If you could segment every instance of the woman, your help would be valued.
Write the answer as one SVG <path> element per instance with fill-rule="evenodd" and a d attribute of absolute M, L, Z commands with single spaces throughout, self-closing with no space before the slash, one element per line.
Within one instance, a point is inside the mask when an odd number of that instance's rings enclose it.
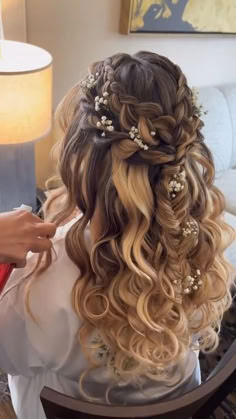
<path fill-rule="evenodd" d="M 201 112 L 181 70 L 166 58 L 153 53 L 141 52 L 133 56 L 118 54 L 92 66 L 88 77 L 72 89 L 59 108 L 58 116 L 65 135 L 59 147 L 59 171 L 65 191 L 60 208 L 47 218 L 60 226 L 77 210 L 78 215 L 58 230 L 54 240 L 54 253 L 44 255 L 36 262 L 34 255 L 29 259 L 28 266 L 22 273 L 13 275 L 2 297 L 0 317 L 1 325 L 0 366 L 10 373 L 10 385 L 13 402 L 18 418 L 44 418 L 39 399 L 40 390 L 46 385 L 70 395 L 113 404 L 141 404 L 176 396 L 197 386 L 200 380 L 197 349 L 212 350 L 218 345 L 218 331 L 223 313 L 230 305 L 230 269 L 222 254 L 232 238 L 231 229 L 221 220 L 225 202 L 220 192 L 213 186 L 214 168 L 211 154 L 205 144 L 200 130 L 203 124 L 199 116 Z M 45 211 L 50 214 L 50 200 Z"/>

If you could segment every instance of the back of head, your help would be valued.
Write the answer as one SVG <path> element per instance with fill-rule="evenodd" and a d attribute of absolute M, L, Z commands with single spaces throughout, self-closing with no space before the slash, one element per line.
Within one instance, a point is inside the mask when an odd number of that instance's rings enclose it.
<path fill-rule="evenodd" d="M 184 357 L 191 346 L 193 334 L 198 332 L 200 337 L 200 348 L 211 349 L 217 345 L 217 329 L 223 313 L 230 303 L 229 287 L 230 281 L 229 268 L 223 257 L 224 248 L 222 236 L 228 229 L 220 217 L 224 208 L 224 201 L 219 191 L 213 186 L 214 172 L 213 160 L 200 131 L 203 125 L 193 95 L 180 68 L 164 57 L 148 52 L 140 52 L 132 56 L 125 54 L 118 54 L 92 66 L 88 77 L 73 88 L 61 105 L 59 114 L 65 137 L 60 147 L 59 168 L 61 177 L 67 191 L 67 201 L 63 210 L 55 216 L 55 220 L 62 220 L 77 206 L 84 216 L 71 227 L 66 239 L 66 248 L 69 256 L 80 269 L 80 276 L 74 288 L 73 297 L 74 308 L 84 322 L 80 332 L 80 342 L 93 364 L 105 363 L 121 377 L 147 375 L 157 379 L 166 375 L 169 366 L 175 364 Z M 92 236 L 92 250 L 88 253 L 84 237 L 85 230 L 90 222 Z M 98 349 L 105 348 L 105 357 L 97 358 Z"/>

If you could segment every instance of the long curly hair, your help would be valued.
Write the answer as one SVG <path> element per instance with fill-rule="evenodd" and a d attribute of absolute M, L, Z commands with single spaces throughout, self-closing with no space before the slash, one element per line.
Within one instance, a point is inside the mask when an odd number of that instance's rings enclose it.
<path fill-rule="evenodd" d="M 232 230 L 223 222 L 224 198 L 214 184 L 214 165 L 211 153 L 205 143 L 201 130 L 203 123 L 196 111 L 191 90 L 181 69 L 165 57 L 149 52 L 140 52 L 134 55 L 118 54 L 92 65 L 89 72 L 98 78 L 95 84 L 86 89 L 79 82 L 68 94 L 60 105 L 57 115 L 64 137 L 58 148 L 58 167 L 64 190 L 65 198 L 61 207 L 50 215 L 53 198 L 47 202 L 46 212 L 51 220 L 59 224 L 65 221 L 77 207 L 83 215 L 72 226 L 66 236 L 66 250 L 69 257 L 79 268 L 79 275 L 73 289 L 72 300 L 73 307 L 82 323 L 78 336 L 80 345 L 92 366 L 106 365 L 114 374 L 123 379 L 141 376 L 147 376 L 156 380 L 168 378 L 169 366 L 178 364 L 193 346 L 193 335 L 197 334 L 199 350 L 212 350 L 217 346 L 220 324 L 223 314 L 231 304 L 230 287 L 232 279 L 229 265 L 224 258 L 224 252 L 232 238 Z M 179 284 L 197 270 L 201 271 L 201 287 L 188 294 L 181 293 Z M 186 177 L 184 187 L 172 198 L 169 191 L 170 180 L 184 170 Z M 112 120 L 114 131 L 106 131 L 105 137 L 97 126 L 103 115 Z M 133 126 L 137 127 L 143 142 L 149 147 L 145 151 L 128 135 Z M 102 97 L 104 92 L 108 93 L 108 106 L 95 111 L 95 97 Z M 186 224 L 193 222 L 197 227 L 197 234 L 182 234 Z M 84 236 L 89 225 L 91 233 L 91 249 L 89 249 Z M 41 266 L 40 272 L 47 268 Z"/>

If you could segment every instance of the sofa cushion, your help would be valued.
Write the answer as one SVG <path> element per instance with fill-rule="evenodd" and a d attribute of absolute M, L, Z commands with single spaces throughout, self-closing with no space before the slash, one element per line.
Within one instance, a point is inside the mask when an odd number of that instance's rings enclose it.
<path fill-rule="evenodd" d="M 215 184 L 221 191 L 224 194 L 226 202 L 226 210 L 232 214 L 236 216 L 236 169 L 230 169 L 228 170 L 220 173 L 216 173 Z"/>
<path fill-rule="evenodd" d="M 232 127 L 232 139 L 233 137 L 232 146 L 232 152 L 231 167 L 235 167 L 236 169 L 236 86 L 235 84 L 233 85 L 225 85 L 219 86 L 219 90 L 221 91 L 224 96 L 227 103 L 230 114 Z"/>
<path fill-rule="evenodd" d="M 236 273 L 236 242 L 235 240 L 227 250 L 226 249 L 225 255 L 227 259 L 234 267 Z M 224 218 L 227 224 L 229 224 L 236 232 L 236 216 L 226 212 Z"/>
<path fill-rule="evenodd" d="M 232 160 L 232 151 L 233 147 L 232 142 L 232 123 L 228 103 L 223 93 L 217 87 L 203 87 L 198 89 L 199 93 L 199 103 L 202 104 L 204 108 L 208 113 L 202 117 L 205 124 L 203 131 L 206 143 L 213 155 L 215 163 L 216 172 L 220 172 L 231 168 Z"/>

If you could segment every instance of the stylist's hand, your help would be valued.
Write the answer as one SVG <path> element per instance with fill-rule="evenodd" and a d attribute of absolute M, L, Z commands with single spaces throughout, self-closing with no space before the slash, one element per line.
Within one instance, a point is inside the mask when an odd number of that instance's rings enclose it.
<path fill-rule="evenodd" d="M 50 239 L 54 236 L 56 229 L 55 225 L 51 223 L 45 223 L 39 218 L 37 216 L 22 210 L 0 214 L 0 263 L 14 263 L 18 267 L 24 267 L 26 264 L 26 257 L 28 252 L 31 251 L 37 253 L 50 249 L 52 246 Z"/>

